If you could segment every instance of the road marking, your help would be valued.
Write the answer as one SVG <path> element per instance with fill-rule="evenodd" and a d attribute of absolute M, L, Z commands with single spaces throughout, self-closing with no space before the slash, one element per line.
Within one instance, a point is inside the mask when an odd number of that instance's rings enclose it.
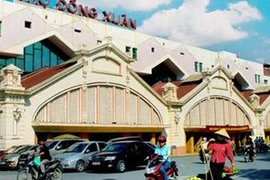
<path fill-rule="evenodd" d="M 254 171 L 250 171 L 246 173 L 242 174 L 241 173 L 238 175 L 233 176 L 234 179 L 245 175 L 250 174 L 257 171 L 261 171 L 259 170 L 252 170 Z"/>

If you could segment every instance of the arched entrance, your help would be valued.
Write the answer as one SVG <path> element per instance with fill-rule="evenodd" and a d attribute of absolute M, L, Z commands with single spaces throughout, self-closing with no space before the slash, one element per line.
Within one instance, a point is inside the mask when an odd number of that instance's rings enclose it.
<path fill-rule="evenodd" d="M 200 143 L 202 137 L 211 137 L 212 133 L 224 127 L 228 132 L 230 136 L 236 143 L 238 146 L 238 142 L 244 142 L 246 138 L 250 135 L 251 131 L 250 126 L 251 119 L 241 106 L 241 105 L 234 101 L 225 97 L 217 96 L 213 96 L 208 99 L 206 98 L 195 104 L 187 114 L 185 119 L 184 128 L 186 136 L 186 152 L 189 153 L 197 152 L 198 150 L 196 144 Z"/>

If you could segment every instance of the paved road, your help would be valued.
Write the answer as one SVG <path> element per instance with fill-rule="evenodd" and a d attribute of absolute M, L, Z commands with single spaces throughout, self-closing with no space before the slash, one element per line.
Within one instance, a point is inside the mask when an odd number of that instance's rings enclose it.
<path fill-rule="evenodd" d="M 258 154 L 254 162 L 246 163 L 243 159 L 243 154 L 235 157 L 236 161 L 235 166 L 241 170 L 239 174 L 232 177 L 232 179 L 239 180 L 270 180 L 270 152 L 262 154 Z M 85 180 L 83 179 L 92 180 L 143 180 L 144 178 L 143 173 L 144 175 L 144 167 L 132 171 L 128 171 L 124 173 L 94 173 L 89 171 L 81 173 L 71 172 L 64 172 L 63 176 L 63 180 Z M 171 158 L 177 161 L 180 173 L 179 180 L 185 180 L 189 177 L 194 176 L 198 174 L 206 172 L 206 168 L 204 164 L 200 163 L 198 156 L 187 156 L 183 157 Z M 0 180 L 15 180 L 17 171 L 0 171 Z"/>

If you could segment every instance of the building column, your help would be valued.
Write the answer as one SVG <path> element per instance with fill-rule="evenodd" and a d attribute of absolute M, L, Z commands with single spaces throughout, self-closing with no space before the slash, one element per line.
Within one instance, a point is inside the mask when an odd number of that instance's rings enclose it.
<path fill-rule="evenodd" d="M 150 142 L 154 144 L 156 144 L 156 135 L 157 134 L 153 133 L 152 132 Z"/>

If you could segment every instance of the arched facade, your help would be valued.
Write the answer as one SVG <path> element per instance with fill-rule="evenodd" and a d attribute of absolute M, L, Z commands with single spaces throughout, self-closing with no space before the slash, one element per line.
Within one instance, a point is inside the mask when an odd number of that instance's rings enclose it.
<path fill-rule="evenodd" d="M 99 83 L 88 85 L 85 89 L 79 88 L 70 89 L 54 96 L 40 107 L 35 114 L 32 124 L 36 131 L 67 132 L 79 132 L 83 133 L 96 132 L 137 132 L 144 131 L 153 132 L 155 128 L 159 129 L 155 131 L 159 132 L 164 123 L 164 122 L 155 106 L 149 102 L 146 98 L 141 96 L 138 92 L 130 89 L 128 90 L 113 84 Z M 77 125 L 70 130 L 66 128 L 73 125 Z M 115 125 L 115 130 L 110 126 Z M 48 128 L 43 128 L 44 126 Z"/>
<path fill-rule="evenodd" d="M 220 128 L 225 128 L 231 137 L 233 139 L 237 142 L 245 140 L 247 136 L 251 133 L 252 129 L 251 119 L 249 115 L 240 104 L 229 98 L 220 95 L 218 96 L 213 96 L 203 99 L 194 105 L 190 110 L 186 116 L 184 124 L 184 128 L 186 137 L 186 144 L 187 152 L 193 152 L 198 150 L 195 145 L 199 143 L 202 137 L 209 137 L 212 133 Z"/>
<path fill-rule="evenodd" d="M 233 139 L 237 141 L 245 141 L 247 136 L 256 134 L 259 130 L 257 122 L 258 117 L 254 114 L 255 109 L 241 94 L 233 85 L 232 80 L 232 76 L 219 66 L 216 69 L 210 72 L 206 72 L 201 75 L 195 75 L 188 78 L 183 82 L 174 84 L 170 83 L 163 86 L 162 96 L 167 100 L 170 107 L 169 111 L 171 123 L 175 125 L 171 129 L 170 133 L 175 135 L 175 139 L 179 138 L 177 142 L 181 145 L 178 148 L 179 153 L 184 152 L 191 153 L 196 152 L 196 144 L 198 144 L 203 136 L 210 136 L 213 132 L 218 130 L 221 128 L 225 128 Z"/>

